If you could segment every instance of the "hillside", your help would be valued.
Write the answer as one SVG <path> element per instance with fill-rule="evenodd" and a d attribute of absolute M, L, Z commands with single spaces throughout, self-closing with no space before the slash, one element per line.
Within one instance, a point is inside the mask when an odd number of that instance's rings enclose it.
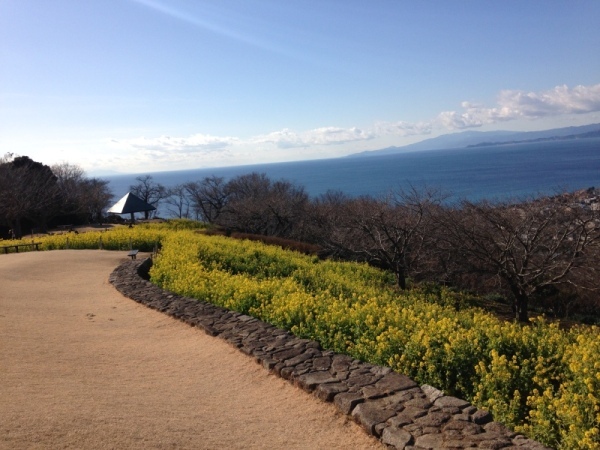
<path fill-rule="evenodd" d="M 478 144 L 472 145 L 467 146 L 469 147 L 482 147 L 498 145 L 503 145 L 525 143 L 559 141 L 572 140 L 576 139 L 599 138 L 600 136 L 600 130 L 593 131 L 579 134 L 573 134 L 565 136 L 557 136 L 537 138 L 533 139 L 515 140 L 508 141 L 490 142 L 482 142 Z"/>
<path fill-rule="evenodd" d="M 468 131 L 443 135 L 416 143 L 398 147 L 394 146 L 376 150 L 366 151 L 350 155 L 347 157 L 364 157 L 397 154 L 407 152 L 429 150 L 439 150 L 469 147 L 475 147 L 513 143 L 585 138 L 600 137 L 600 123 L 582 126 L 559 128 L 540 131 L 525 132 L 505 131 L 491 131 L 487 132 L 475 131 Z"/>

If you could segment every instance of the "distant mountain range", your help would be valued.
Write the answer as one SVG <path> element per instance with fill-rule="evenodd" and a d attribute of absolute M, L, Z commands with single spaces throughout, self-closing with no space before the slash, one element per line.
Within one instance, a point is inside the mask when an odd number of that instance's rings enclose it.
<path fill-rule="evenodd" d="M 494 145 L 549 141 L 600 137 L 600 123 L 582 126 L 559 128 L 547 130 L 527 132 L 499 131 L 482 132 L 478 131 L 468 131 L 443 135 L 416 143 L 399 147 L 393 146 L 382 149 L 362 152 L 350 155 L 347 157 L 364 157 L 395 154 L 415 151 L 452 149 L 470 147 L 484 147 Z"/>

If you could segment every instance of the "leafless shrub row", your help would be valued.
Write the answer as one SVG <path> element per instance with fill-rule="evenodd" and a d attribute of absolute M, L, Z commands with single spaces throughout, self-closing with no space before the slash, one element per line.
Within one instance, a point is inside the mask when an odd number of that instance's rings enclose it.
<path fill-rule="evenodd" d="M 515 202 L 461 201 L 449 204 L 445 195 L 434 189 L 397 190 L 384 196 L 351 198 L 340 192 L 329 192 L 312 200 L 301 187 L 284 180 L 272 181 L 265 174 L 250 173 L 226 182 L 223 178 L 211 177 L 179 187 L 188 204 L 188 211 L 197 217 L 229 231 L 266 235 L 295 240 L 318 245 L 323 253 L 331 257 L 364 261 L 395 273 L 399 288 L 406 289 L 410 282 L 433 281 L 484 294 L 498 293 L 511 300 L 515 317 L 521 321 L 527 321 L 531 302 L 542 303 L 546 310 L 564 316 L 585 299 L 595 302 L 598 280 L 600 224 L 596 210 L 584 206 L 573 193 Z"/>

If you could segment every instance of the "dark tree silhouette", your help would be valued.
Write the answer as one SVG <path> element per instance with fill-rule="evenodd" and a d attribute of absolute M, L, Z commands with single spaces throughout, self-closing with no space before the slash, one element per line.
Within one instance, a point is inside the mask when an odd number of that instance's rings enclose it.
<path fill-rule="evenodd" d="M 170 214 L 179 218 L 189 218 L 190 212 L 190 202 L 185 185 L 177 185 L 166 190 L 168 195 L 165 199 L 165 203 L 169 206 L 167 208 Z"/>
<path fill-rule="evenodd" d="M 8 153 L 0 161 L 0 217 L 7 225 L 11 227 L 15 236 L 19 238 L 23 236 L 22 224 L 25 219 L 36 226 L 46 229 L 48 221 L 60 211 L 60 191 L 57 184 L 57 179 L 49 167 L 33 160 L 26 156 L 13 157 Z"/>
<path fill-rule="evenodd" d="M 449 209 L 443 220 L 445 233 L 443 239 L 450 248 L 454 259 L 465 272 L 481 274 L 495 278 L 513 299 L 514 309 L 517 320 L 524 322 L 528 321 L 528 310 L 531 298 L 552 286 L 576 284 L 582 287 L 594 288 L 598 286 L 597 278 L 590 271 L 595 268 L 585 256 L 594 247 L 598 245 L 600 234 L 597 213 L 572 204 L 545 199 L 517 204 L 492 204 L 486 201 L 475 203 L 464 201 L 459 208 Z"/>
<path fill-rule="evenodd" d="M 236 231 L 282 237 L 293 237 L 297 231 L 297 227 L 301 222 L 308 200 L 308 196 L 302 187 L 298 187 L 286 180 L 271 181 L 265 174 L 251 173 L 252 174 L 238 176 L 229 181 L 224 188 L 227 200 L 218 218 L 215 222 L 224 227 Z"/>
<path fill-rule="evenodd" d="M 152 175 L 146 175 L 142 176 L 136 177 L 137 184 L 130 186 L 129 191 L 147 203 L 157 208 L 161 200 L 165 199 L 168 195 L 168 190 L 161 184 L 154 182 Z M 144 214 L 146 221 L 150 216 L 151 211 L 144 211 Z"/>
<path fill-rule="evenodd" d="M 196 214 L 196 218 L 203 220 L 209 223 L 214 223 L 219 217 L 227 202 L 228 194 L 226 188 L 226 181 L 221 177 L 211 176 L 197 182 L 186 183 L 185 187 L 187 194 L 190 199 L 191 204 Z"/>
<path fill-rule="evenodd" d="M 339 195 L 329 197 L 317 203 L 323 214 L 330 216 L 328 222 L 328 232 L 321 240 L 321 244 L 330 250 L 332 254 L 340 257 L 361 260 L 393 272 L 401 289 L 407 289 L 407 276 L 415 274 L 428 248 L 427 244 L 433 237 L 429 232 L 430 226 L 431 210 L 439 205 L 443 198 L 439 192 L 425 189 L 421 191 L 413 188 L 409 191 L 396 191 L 382 198 L 362 197 L 355 199 L 349 199 Z"/>

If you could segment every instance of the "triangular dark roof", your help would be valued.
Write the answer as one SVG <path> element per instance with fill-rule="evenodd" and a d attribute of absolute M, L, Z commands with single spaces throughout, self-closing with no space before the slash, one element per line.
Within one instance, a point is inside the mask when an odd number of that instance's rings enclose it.
<path fill-rule="evenodd" d="M 147 211 L 152 211 L 157 209 L 155 207 L 147 203 L 135 195 L 129 192 L 110 208 L 107 212 L 117 214 L 124 214 Z"/>

